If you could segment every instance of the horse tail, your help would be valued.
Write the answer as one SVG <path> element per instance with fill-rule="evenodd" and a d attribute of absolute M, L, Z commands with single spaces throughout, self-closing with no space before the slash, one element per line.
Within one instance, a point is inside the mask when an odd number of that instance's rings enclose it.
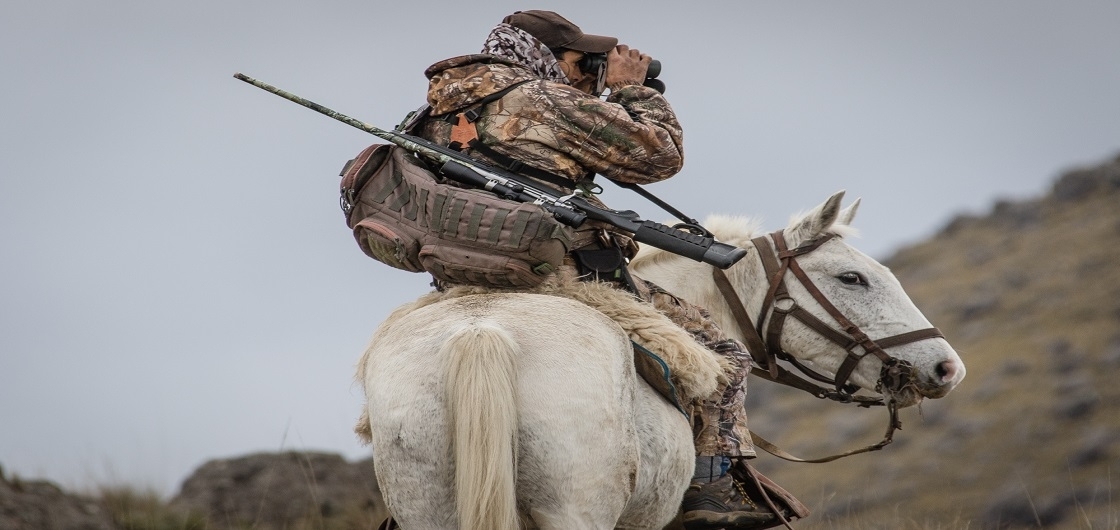
<path fill-rule="evenodd" d="M 447 382 L 448 411 L 454 464 L 456 507 L 461 528 L 467 530 L 515 530 L 519 527 L 515 491 L 517 471 L 517 432 L 518 424 L 515 398 L 516 364 L 519 348 L 510 335 L 499 327 L 487 324 L 476 324 L 458 331 L 443 344 L 440 357 L 448 359 Z"/>

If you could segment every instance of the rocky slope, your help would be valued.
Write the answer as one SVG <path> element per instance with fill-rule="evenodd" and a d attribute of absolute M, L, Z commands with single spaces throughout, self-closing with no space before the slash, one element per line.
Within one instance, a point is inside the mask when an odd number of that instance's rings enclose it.
<path fill-rule="evenodd" d="M 235 458 L 210 460 L 185 480 L 179 492 L 169 503 L 152 494 L 122 489 L 104 489 L 97 497 L 68 494 L 49 482 L 0 478 L 0 530 L 224 530 L 228 529 L 279 530 L 343 530 L 375 528 L 387 514 L 374 478 L 372 459 L 349 463 L 339 455 L 309 452 L 286 452 L 275 454 L 253 454 Z"/>
<path fill-rule="evenodd" d="M 0 469 L 0 530 L 115 530 L 119 528 L 111 516 L 109 511 L 98 499 L 68 494 L 52 483 L 41 481 L 29 481 L 7 476 Z"/>
<path fill-rule="evenodd" d="M 886 261 L 918 305 L 961 354 L 968 368 L 967 378 L 950 396 L 904 413 L 905 428 L 885 450 L 827 464 L 791 464 L 763 454 L 757 465 L 816 509 L 809 528 L 1005 528 L 1117 528 L 1120 524 L 1120 481 L 1112 477 L 1120 471 L 1120 284 L 1120 162 L 1119 158 L 1100 166 L 1070 171 L 1059 178 L 1046 196 L 1024 202 L 998 202 L 987 216 L 959 216 L 932 239 L 902 250 Z M 762 381 L 753 384 L 750 407 L 752 428 L 799 452 L 818 455 L 876 441 L 885 427 L 885 413 L 816 402 Z"/>

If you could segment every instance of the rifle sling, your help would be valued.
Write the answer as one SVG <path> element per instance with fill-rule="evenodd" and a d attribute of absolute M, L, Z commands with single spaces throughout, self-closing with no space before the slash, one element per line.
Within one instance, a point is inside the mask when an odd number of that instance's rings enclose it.
<path fill-rule="evenodd" d="M 564 193 L 557 193 L 557 195 L 563 195 L 571 192 L 577 184 L 570 179 L 546 171 L 527 164 L 498 152 L 477 138 L 469 143 L 467 147 L 491 160 L 500 167 L 513 173 L 531 177 L 564 191 Z"/>

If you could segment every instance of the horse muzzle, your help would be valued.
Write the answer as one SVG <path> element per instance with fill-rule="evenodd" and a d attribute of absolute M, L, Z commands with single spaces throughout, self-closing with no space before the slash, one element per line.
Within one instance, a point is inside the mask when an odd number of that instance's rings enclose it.
<path fill-rule="evenodd" d="M 934 364 L 925 369 L 917 369 L 907 361 L 895 359 L 884 363 L 877 388 L 880 392 L 893 398 L 900 407 L 912 406 L 924 399 L 937 399 L 948 395 L 964 378 L 965 368 L 959 358 L 953 357 Z"/>

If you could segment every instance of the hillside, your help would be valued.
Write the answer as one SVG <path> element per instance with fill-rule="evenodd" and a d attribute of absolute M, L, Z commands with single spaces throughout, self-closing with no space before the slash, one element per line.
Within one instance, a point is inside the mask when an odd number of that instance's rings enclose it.
<path fill-rule="evenodd" d="M 1073 170 L 1058 178 L 1047 196 L 1020 202 L 1001 201 L 985 216 L 959 216 L 932 239 L 902 250 L 886 261 L 919 307 L 959 351 L 969 370 L 965 381 L 950 396 L 904 412 L 904 429 L 885 450 L 826 464 L 793 464 L 762 454 L 757 466 L 815 509 L 805 528 L 1039 528 L 1120 528 L 1120 410 L 1120 308 L 1120 162 L 1120 157 L 1099 167 Z M 817 456 L 875 442 L 885 429 L 886 413 L 822 403 L 757 379 L 751 390 L 751 428 L 794 452 Z"/>

